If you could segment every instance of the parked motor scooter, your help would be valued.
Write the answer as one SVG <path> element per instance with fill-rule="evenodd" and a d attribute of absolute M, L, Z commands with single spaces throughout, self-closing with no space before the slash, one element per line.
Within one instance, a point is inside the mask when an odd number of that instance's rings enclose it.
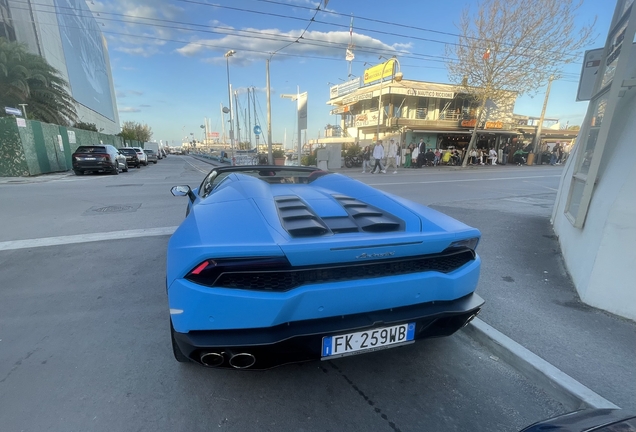
<path fill-rule="evenodd" d="M 363 163 L 362 157 L 361 155 L 357 155 L 355 156 L 345 156 L 345 166 L 348 168 L 357 167 L 361 167 Z"/>

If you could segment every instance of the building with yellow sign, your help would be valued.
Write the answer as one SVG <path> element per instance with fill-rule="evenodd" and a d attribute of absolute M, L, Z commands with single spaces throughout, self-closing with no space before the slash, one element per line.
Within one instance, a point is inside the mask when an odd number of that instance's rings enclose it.
<path fill-rule="evenodd" d="M 332 106 L 331 114 L 339 116 L 342 133 L 340 137 L 324 138 L 314 143 L 326 143 L 331 142 L 369 144 L 378 138 L 377 133 L 379 129 L 379 139 L 386 140 L 393 138 L 403 144 L 418 143 L 423 140 L 428 148 L 463 148 L 467 146 L 476 121 L 477 102 L 462 88 L 454 85 L 411 80 L 398 81 L 391 79 L 394 67 L 383 64 L 367 69 L 362 77 L 332 88 L 327 104 Z M 511 142 L 518 137 L 519 132 L 513 120 L 513 109 L 517 94 L 511 91 L 505 101 L 490 101 L 487 105 L 488 119 L 479 126 L 479 147 L 497 147 L 506 142 Z M 380 90 L 382 94 L 382 117 L 379 116 Z M 379 82 L 381 75 L 386 79 L 383 83 Z"/>

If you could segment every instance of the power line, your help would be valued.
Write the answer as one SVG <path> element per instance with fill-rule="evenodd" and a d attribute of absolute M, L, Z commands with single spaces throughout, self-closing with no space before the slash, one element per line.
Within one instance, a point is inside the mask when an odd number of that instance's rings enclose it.
<path fill-rule="evenodd" d="M 173 26 L 134 21 L 130 21 L 113 18 L 107 18 L 99 15 L 99 20 L 136 25 L 141 25 L 178 30 L 188 30 L 198 32 L 215 34 L 228 35 L 243 38 L 253 38 L 253 36 L 211 30 L 199 29 L 194 30 L 186 27 Z M 307 38 L 303 38 L 303 44 L 325 48 L 343 48 L 347 46 L 347 43 L 334 42 L 317 39 Z M 200 24 L 143 17 L 134 17 L 129 15 L 106 12 L 104 14 L 129 18 L 142 19 L 153 21 L 174 23 L 188 26 L 203 27 L 208 27 Z M 249 30 L 236 30 L 232 29 L 236 32 L 241 32 L 253 34 L 257 34 L 261 39 L 273 41 L 281 41 L 280 37 L 289 38 L 294 36 L 290 36 Z M 443 58 L 443 57 L 417 53 L 401 53 L 400 56 L 404 58 L 437 62 L 446 64 L 446 60 L 435 60 L 435 58 Z M 358 50 L 360 52 L 377 55 L 393 55 L 397 52 L 372 47 L 360 46 Z M 78 16 L 77 13 L 67 13 L 50 10 L 33 9 L 37 12 L 59 15 Z M 180 43 L 197 45 L 209 47 L 214 47 L 214 45 L 204 44 L 188 41 L 182 41 L 157 38 L 159 40 L 173 41 Z M 104 31 L 106 33 L 128 35 L 132 37 L 138 37 L 138 35 L 123 33 L 108 32 Z M 290 42 L 287 46 L 300 41 L 301 37 L 297 37 L 294 41 Z M 50 5 L 31 3 L 37 6 L 53 7 Z M 241 49 L 244 51 L 250 51 L 262 53 L 262 51 L 255 50 Z M 14 7 L 14 9 L 23 10 L 30 10 L 25 8 Z M 15 0 L 16 3 L 27 3 L 23 1 Z M 280 50 L 286 47 L 284 47 L 274 52 L 280 54 Z M 70 9 L 76 11 L 74 8 L 64 7 L 66 9 Z M 263 35 L 269 35 L 274 37 L 263 37 Z M 87 17 L 86 15 L 78 15 L 83 17 Z M 317 58 L 327 58 L 325 57 L 314 57 Z M 294 54 L 294 56 L 304 56 Z M 312 56 L 306 56 L 308 59 Z"/>
<path fill-rule="evenodd" d="M 161 25 L 156 25 L 149 23 L 101 17 L 96 18 L 92 12 L 88 11 L 93 18 L 102 20 L 135 25 L 142 25 L 179 30 L 187 30 L 199 32 L 227 35 L 243 38 L 252 36 L 207 30 L 195 30 L 184 27 Z M 157 40 L 188 45 L 195 45 L 213 49 L 229 49 L 229 47 L 217 45 L 150 36 L 140 35 L 102 30 L 103 33 L 124 36 Z M 127 18 L 141 19 L 152 21 L 165 22 L 197 27 L 207 27 L 200 24 L 143 17 L 107 12 L 102 13 Z M 344 43 L 325 41 L 319 39 L 303 38 L 303 44 L 325 48 L 329 48 L 333 45 L 341 47 L 348 46 Z M 417 53 L 403 54 L 399 57 L 423 61 L 447 63 L 447 60 L 437 60 L 431 57 L 443 57 Z M 290 38 L 290 36 L 254 31 L 232 29 L 238 32 L 258 34 L 263 40 L 280 41 L 280 37 Z M 289 54 L 281 53 L 279 48 L 278 54 L 282 56 L 308 58 L 335 61 L 340 61 L 337 58 L 302 54 Z M 77 9 L 69 7 L 59 7 L 73 10 L 73 13 L 68 13 L 35 9 L 36 12 L 60 15 L 78 16 Z M 357 51 L 370 54 L 387 54 L 387 50 L 381 50 L 371 47 L 362 46 Z M 263 54 L 262 50 L 251 50 L 246 48 L 241 51 Z M 55 7 L 47 4 L 30 3 L 34 6 Z M 574 77 L 579 77 L 576 73 L 563 72 L 562 75 L 570 75 Z M 300 36 L 286 46 L 300 41 Z M 178 0 L 191 3 L 201 3 L 190 0 Z M 24 1 L 14 0 L 14 3 L 29 3 Z M 19 10 L 31 10 L 26 8 L 13 7 Z M 263 38 L 263 35 L 276 36 L 272 38 Z M 49 23 L 38 23 L 42 26 Z M 392 50 L 389 54 L 395 54 Z M 96 12 L 98 15 L 103 12 Z M 307 42 L 314 41 L 319 43 Z M 87 15 L 78 15 L 83 17 Z"/>

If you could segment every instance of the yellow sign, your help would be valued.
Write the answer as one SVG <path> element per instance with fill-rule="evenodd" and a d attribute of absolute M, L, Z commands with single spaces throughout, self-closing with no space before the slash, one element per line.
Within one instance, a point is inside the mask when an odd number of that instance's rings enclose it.
<path fill-rule="evenodd" d="M 395 60 L 391 59 L 384 63 L 377 65 L 365 70 L 363 78 L 364 78 L 364 84 L 365 84 L 391 76 L 393 74 L 393 70 L 395 66 Z"/>
<path fill-rule="evenodd" d="M 485 124 L 485 129 L 502 129 L 503 127 L 503 122 L 499 121 L 487 121 Z M 475 127 L 476 123 L 476 119 L 471 119 L 473 120 L 465 120 L 461 121 L 461 127 Z"/>

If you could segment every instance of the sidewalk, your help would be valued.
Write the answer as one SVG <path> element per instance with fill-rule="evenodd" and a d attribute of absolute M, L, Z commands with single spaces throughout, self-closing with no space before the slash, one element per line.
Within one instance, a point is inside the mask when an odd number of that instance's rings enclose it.
<path fill-rule="evenodd" d="M 477 292 L 487 301 L 480 316 L 482 320 L 601 396 L 624 409 L 636 412 L 636 323 L 593 308 L 581 302 L 564 266 L 558 242 L 549 221 L 555 193 L 547 192 L 509 199 L 487 201 L 481 200 L 462 201 L 433 207 L 480 229 L 483 236 L 478 251 L 482 259 L 482 272 Z"/>

